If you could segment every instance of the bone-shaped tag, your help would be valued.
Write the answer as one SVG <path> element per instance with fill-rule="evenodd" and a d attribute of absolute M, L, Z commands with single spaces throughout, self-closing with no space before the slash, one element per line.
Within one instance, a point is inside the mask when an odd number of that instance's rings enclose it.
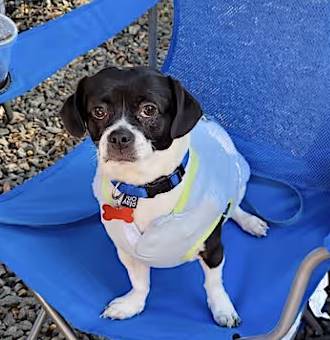
<path fill-rule="evenodd" d="M 110 206 L 110 205 L 106 204 L 102 205 L 103 214 L 102 215 L 103 219 L 108 221 L 115 220 L 122 220 L 128 223 L 132 223 L 134 221 L 133 214 L 133 210 L 132 208 L 124 207 L 118 208 Z"/>

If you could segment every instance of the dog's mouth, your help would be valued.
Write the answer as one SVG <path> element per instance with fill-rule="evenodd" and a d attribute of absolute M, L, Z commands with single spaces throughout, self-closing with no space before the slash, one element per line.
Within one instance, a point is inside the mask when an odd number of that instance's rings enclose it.
<path fill-rule="evenodd" d="M 108 151 L 108 154 L 103 157 L 104 161 L 106 162 L 110 161 L 119 162 L 135 162 L 137 159 L 136 153 L 134 151 L 128 150 L 122 149 L 124 150 L 115 150 L 117 151 L 112 150 Z"/>

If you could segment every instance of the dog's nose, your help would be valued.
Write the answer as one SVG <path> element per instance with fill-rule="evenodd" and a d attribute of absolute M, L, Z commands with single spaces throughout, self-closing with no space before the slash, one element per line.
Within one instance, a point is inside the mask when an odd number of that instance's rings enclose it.
<path fill-rule="evenodd" d="M 121 128 L 116 130 L 112 131 L 108 137 L 108 142 L 114 147 L 125 148 L 129 146 L 129 145 L 133 143 L 135 138 L 133 133 L 129 130 L 124 128 Z"/>

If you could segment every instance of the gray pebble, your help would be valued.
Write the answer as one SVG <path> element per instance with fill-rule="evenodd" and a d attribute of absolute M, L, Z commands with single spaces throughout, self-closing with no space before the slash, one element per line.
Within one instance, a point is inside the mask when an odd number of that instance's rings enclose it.
<path fill-rule="evenodd" d="M 7 268 L 8 281 L 9 280 L 11 282 L 16 282 L 20 281 L 20 279 L 16 277 L 14 273 L 12 272 Z"/>
<path fill-rule="evenodd" d="M 128 31 L 129 34 L 133 34 L 134 36 L 140 29 L 142 27 L 138 24 L 133 25 L 129 26 Z"/>
<path fill-rule="evenodd" d="M 3 286 L 0 290 L 0 299 L 4 298 L 5 297 L 12 294 L 12 292 L 11 287 L 7 286 Z"/>
<path fill-rule="evenodd" d="M 10 326 L 4 333 L 5 337 L 6 336 L 12 337 L 16 339 L 24 335 L 24 334 L 23 330 L 19 329 L 15 324 L 14 326 Z"/>
<path fill-rule="evenodd" d="M 24 331 L 26 331 L 31 330 L 32 326 L 32 323 L 29 321 L 27 320 L 25 320 L 23 321 L 18 324 L 19 328 L 23 330 Z"/>
<path fill-rule="evenodd" d="M 21 298 L 17 296 L 8 295 L 0 299 L 0 306 L 8 306 L 6 307 L 17 305 L 21 302 Z"/>
<path fill-rule="evenodd" d="M 11 312 L 7 313 L 4 319 L 3 320 L 3 321 L 6 326 L 10 326 L 14 325 L 16 321 Z"/>
<path fill-rule="evenodd" d="M 29 305 L 29 306 L 34 305 L 36 304 L 36 300 L 32 297 L 27 297 L 23 299 L 24 303 L 24 304 Z"/>
<path fill-rule="evenodd" d="M 4 318 L 7 313 L 8 312 L 6 308 L 0 306 L 0 320 Z M 5 328 L 4 323 L 3 325 L 0 321 L 0 330 L 3 326 L 3 330 Z"/>
<path fill-rule="evenodd" d="M 0 128 L 0 136 L 4 136 L 9 134 L 10 132 L 11 131 L 7 128 Z"/>
<path fill-rule="evenodd" d="M 31 106 L 38 107 L 44 102 L 44 98 L 43 96 L 41 97 L 42 96 L 38 96 L 36 97 L 32 100 L 30 102 Z"/>
<path fill-rule="evenodd" d="M 16 285 L 15 283 L 14 290 L 17 292 L 24 287 L 23 286 L 19 281 Z"/>
<path fill-rule="evenodd" d="M 19 148 L 17 151 L 17 155 L 21 158 L 25 158 L 26 157 L 26 153 L 24 149 L 23 148 Z"/>

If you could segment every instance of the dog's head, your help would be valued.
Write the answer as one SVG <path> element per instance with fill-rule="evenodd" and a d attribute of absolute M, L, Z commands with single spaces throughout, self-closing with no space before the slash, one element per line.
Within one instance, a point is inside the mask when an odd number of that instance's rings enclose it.
<path fill-rule="evenodd" d="M 199 104 L 182 86 L 178 81 L 157 71 L 144 67 L 121 70 L 114 68 L 105 69 L 94 76 L 83 78 L 79 83 L 76 93 L 69 97 L 62 109 L 61 114 L 66 129 L 74 136 L 82 137 L 87 129 L 92 139 L 98 147 L 103 161 L 132 162 L 148 157 L 156 150 L 164 150 L 170 147 L 174 139 L 184 136 L 195 126 L 202 114 Z"/>

